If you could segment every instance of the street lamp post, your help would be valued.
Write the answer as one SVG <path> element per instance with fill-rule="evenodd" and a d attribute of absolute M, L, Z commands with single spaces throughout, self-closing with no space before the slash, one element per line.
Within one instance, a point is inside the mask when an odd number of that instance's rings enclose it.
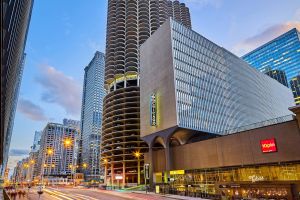
<path fill-rule="evenodd" d="M 137 162 L 138 166 L 137 165 L 138 168 L 138 185 L 140 185 L 140 158 L 142 154 L 138 151 L 137 151 L 133 153 L 135 154 L 134 155 L 137 159 L 138 164 Z"/>

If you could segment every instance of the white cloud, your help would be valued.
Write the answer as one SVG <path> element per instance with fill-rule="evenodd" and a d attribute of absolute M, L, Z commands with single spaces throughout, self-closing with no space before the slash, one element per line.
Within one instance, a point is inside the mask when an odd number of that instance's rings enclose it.
<path fill-rule="evenodd" d="M 54 67 L 47 65 L 41 67 L 41 72 L 40 76 L 36 78 L 37 83 L 38 83 L 44 88 L 44 92 L 42 95 L 42 100 L 49 103 L 54 103 L 59 105 L 63 107 L 67 113 L 76 116 L 80 113 L 81 107 L 81 93 L 82 89 L 81 85 L 76 82 L 73 78 L 66 75 L 64 73 L 57 70 Z"/>
<path fill-rule="evenodd" d="M 21 98 L 20 98 L 18 102 L 18 105 L 17 110 L 23 114 L 28 118 L 35 121 L 43 121 L 47 120 L 47 118 L 44 113 L 44 110 L 39 106 L 35 104 L 29 100 L 28 100 Z"/>

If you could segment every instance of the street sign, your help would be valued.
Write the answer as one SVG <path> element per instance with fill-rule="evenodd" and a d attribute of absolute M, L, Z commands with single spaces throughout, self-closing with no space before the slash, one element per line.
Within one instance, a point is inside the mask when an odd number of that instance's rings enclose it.
<path fill-rule="evenodd" d="M 146 179 L 150 179 L 150 164 L 146 163 L 145 165 L 144 163 L 144 178 Z"/>

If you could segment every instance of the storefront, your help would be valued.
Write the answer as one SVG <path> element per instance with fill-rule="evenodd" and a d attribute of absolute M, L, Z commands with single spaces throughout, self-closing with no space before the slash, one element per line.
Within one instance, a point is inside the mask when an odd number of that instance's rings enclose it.
<path fill-rule="evenodd" d="M 300 163 L 281 163 L 278 164 L 255 166 L 208 169 L 192 170 L 178 170 L 170 171 L 170 176 L 169 180 L 164 177 L 168 177 L 163 173 L 155 173 L 155 180 L 156 184 L 161 185 L 161 188 L 168 188 L 168 192 L 181 195 L 202 197 L 209 196 L 217 198 L 230 198 L 234 197 L 236 199 L 258 198 L 269 199 L 294 199 L 299 198 L 300 186 Z"/>

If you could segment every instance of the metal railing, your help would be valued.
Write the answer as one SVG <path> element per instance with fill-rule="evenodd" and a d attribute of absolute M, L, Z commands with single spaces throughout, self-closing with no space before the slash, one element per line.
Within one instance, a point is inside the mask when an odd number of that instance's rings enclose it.
<path fill-rule="evenodd" d="M 216 134 L 223 135 L 227 135 L 234 134 L 234 133 L 246 131 L 254 129 L 271 125 L 277 124 L 294 120 L 294 116 L 295 115 L 292 114 L 288 115 L 272 119 L 247 125 L 231 129 L 223 131 L 222 131 Z"/>

